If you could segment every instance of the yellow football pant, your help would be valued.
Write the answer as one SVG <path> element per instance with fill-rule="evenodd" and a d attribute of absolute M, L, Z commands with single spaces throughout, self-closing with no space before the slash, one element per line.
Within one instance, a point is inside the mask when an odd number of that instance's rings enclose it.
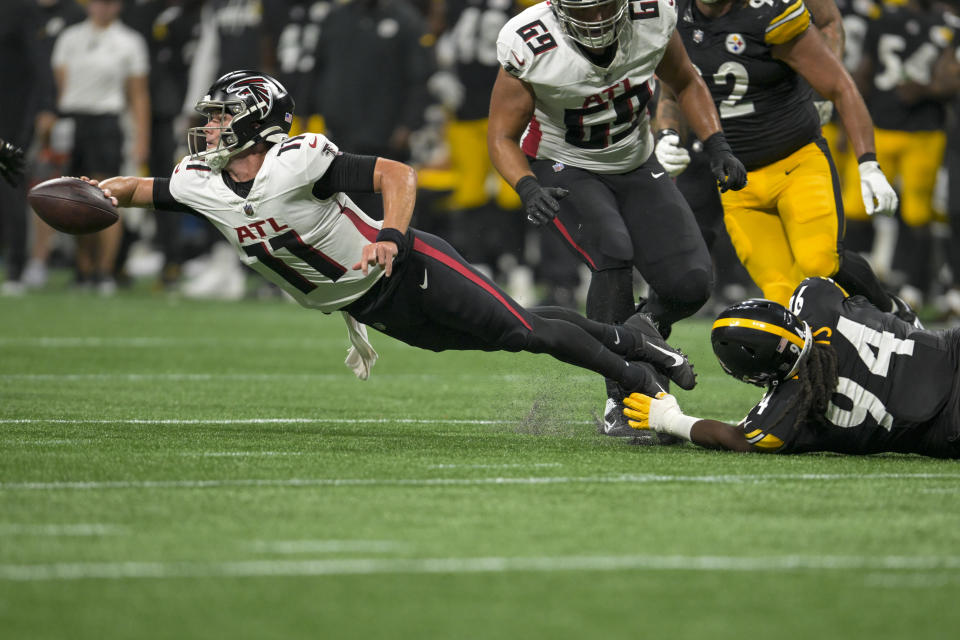
<path fill-rule="evenodd" d="M 744 190 L 721 193 L 725 224 L 738 257 L 766 298 L 786 305 L 796 286 L 807 276 L 833 276 L 839 268 L 839 249 L 841 237 L 842 213 L 839 180 L 824 142 L 814 142 L 805 146 L 784 159 L 748 173 L 748 182 Z"/>
<path fill-rule="evenodd" d="M 487 148 L 487 119 L 468 121 L 448 121 L 446 131 L 452 170 L 457 176 L 457 183 L 450 199 L 450 208 L 456 210 L 475 208 L 486 204 L 489 200 L 487 184 L 490 179 L 496 180 L 496 201 L 498 206 L 504 209 L 518 209 L 521 203 L 518 195 L 494 169 Z"/>
<path fill-rule="evenodd" d="M 946 145 L 946 134 L 942 131 L 923 131 L 913 132 L 875 129 L 875 138 L 877 159 L 887 179 L 895 185 L 899 177 L 900 210 L 903 221 L 910 226 L 923 226 L 930 223 L 934 216 L 932 201 L 937 174 L 942 163 Z M 845 166 L 843 200 L 845 212 L 851 219 L 864 220 L 868 218 L 862 202 L 857 162 Z"/>

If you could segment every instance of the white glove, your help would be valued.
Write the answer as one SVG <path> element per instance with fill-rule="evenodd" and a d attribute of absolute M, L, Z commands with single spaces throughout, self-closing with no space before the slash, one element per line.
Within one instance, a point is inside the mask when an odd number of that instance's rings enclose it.
<path fill-rule="evenodd" d="M 885 216 L 891 216 L 895 213 L 898 202 L 897 194 L 887 180 L 879 166 L 878 162 L 874 160 L 859 163 L 859 168 L 862 196 L 867 215 L 879 214 Z"/>
<path fill-rule="evenodd" d="M 656 158 L 671 177 L 675 177 L 684 171 L 687 167 L 691 160 L 689 152 L 680 145 L 680 139 L 678 133 L 670 129 L 665 129 L 658 134 L 658 140 L 654 150 Z"/>
<path fill-rule="evenodd" d="M 834 107 L 832 102 L 828 100 L 815 100 L 813 103 L 818 115 L 821 126 L 828 124 L 831 120 L 833 113 Z"/>
<path fill-rule="evenodd" d="M 699 419 L 684 414 L 680 408 L 675 397 L 664 392 L 659 392 L 655 398 L 639 393 L 634 393 L 622 400 L 626 408 L 622 411 L 628 419 L 629 426 L 639 430 L 650 429 L 690 440 L 690 432 L 693 426 Z"/>

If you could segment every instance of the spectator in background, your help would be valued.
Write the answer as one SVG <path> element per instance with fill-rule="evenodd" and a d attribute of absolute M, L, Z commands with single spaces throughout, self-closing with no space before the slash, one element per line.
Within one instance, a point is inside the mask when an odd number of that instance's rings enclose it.
<path fill-rule="evenodd" d="M 36 137 L 39 149 L 30 172 L 32 182 L 41 182 L 47 179 L 60 176 L 66 172 L 68 158 L 64 149 L 59 148 L 59 140 L 52 140 L 57 119 L 56 113 L 57 91 L 52 70 L 51 59 L 54 43 L 65 27 L 84 21 L 86 13 L 75 0 L 36 0 L 40 13 L 41 25 L 39 30 L 34 34 L 38 41 L 40 50 L 40 60 L 37 67 L 39 84 L 36 123 Z M 33 235 L 30 258 L 24 271 L 22 281 L 26 288 L 35 288 L 44 286 L 47 280 L 47 266 L 54 230 L 36 216 L 32 216 Z"/>
<path fill-rule="evenodd" d="M 141 0 L 127 8 L 124 14 L 125 22 L 144 36 L 148 45 L 151 72 L 149 78 L 151 113 L 150 151 L 148 159 L 149 173 L 157 175 L 167 173 L 180 157 L 177 147 L 183 144 L 182 126 L 177 126 L 176 121 L 183 111 L 191 66 L 200 36 L 203 0 Z M 164 258 L 160 279 L 161 286 L 170 287 L 179 281 L 181 266 L 184 259 L 180 229 L 183 223 L 182 214 L 174 214 L 155 217 L 156 230 L 155 241 Z"/>
<path fill-rule="evenodd" d="M 410 134 L 424 124 L 424 112 L 428 103 L 427 81 L 433 70 L 433 39 L 421 14 L 405 0 L 355 0 L 333 8 L 325 19 L 319 49 L 319 74 L 315 89 L 330 135 L 344 147 L 360 154 L 379 156 L 403 162 L 410 157 Z M 350 194 L 361 208 L 376 218 L 382 217 L 382 203 L 376 194 Z"/>
<path fill-rule="evenodd" d="M 150 102 L 148 84 L 148 53 L 144 38 L 118 20 L 123 4 L 122 0 L 90 0 L 87 6 L 88 19 L 64 30 L 54 45 L 52 63 L 58 90 L 58 106 L 61 117 L 70 117 L 74 123 L 74 135 L 69 170 L 69 174 L 101 178 L 117 174 L 123 166 L 124 137 L 119 116 L 128 108 L 133 120 L 134 137 L 130 160 L 138 169 L 147 162 L 150 130 Z M 98 233 L 79 237 L 76 263 L 78 284 L 95 284 L 102 295 L 109 295 L 115 291 L 116 257 L 123 232 L 123 225 L 114 225 Z"/>
<path fill-rule="evenodd" d="M 36 34 L 40 27 L 40 15 L 35 0 L 8 0 L 0 4 L 0 73 L 9 87 L 0 93 L 0 138 L 14 147 L 28 147 L 34 129 L 33 122 L 39 98 L 40 74 L 42 59 Z M 15 295 L 23 292 L 21 277 L 25 265 L 27 240 L 26 233 L 26 187 L 21 179 L 15 185 L 0 180 L 0 229 L 5 265 L 5 280 L 1 288 L 4 295 Z M 14 156 L 8 153 L 10 162 Z"/>

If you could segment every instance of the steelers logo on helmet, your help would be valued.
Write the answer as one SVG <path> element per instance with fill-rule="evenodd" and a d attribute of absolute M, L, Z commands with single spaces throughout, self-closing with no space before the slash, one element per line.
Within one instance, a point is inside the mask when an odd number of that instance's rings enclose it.
<path fill-rule="evenodd" d="M 215 171 L 221 170 L 233 156 L 261 141 L 270 144 L 278 142 L 286 138 L 290 130 L 294 111 L 294 102 L 282 84 L 270 76 L 251 70 L 241 70 L 225 74 L 212 85 L 205 96 L 196 103 L 195 110 L 204 115 L 207 121 L 203 126 L 190 128 L 187 133 L 188 148 L 193 158 L 204 161 Z"/>
<path fill-rule="evenodd" d="M 620 31 L 627 22 L 627 12 L 628 0 L 553 0 L 550 4 L 564 32 L 575 41 L 587 47 L 602 48 L 612 45 L 618 39 Z"/>
<path fill-rule="evenodd" d="M 744 51 L 746 44 L 745 40 L 741 34 L 737 33 L 730 33 L 725 40 L 726 49 L 731 53 L 739 55 Z"/>
<path fill-rule="evenodd" d="M 773 301 L 762 299 L 751 299 L 732 306 L 723 311 L 714 323 L 711 332 L 711 341 L 714 352 L 723 369 L 729 374 L 743 381 L 760 386 L 776 385 L 793 377 L 814 342 L 810 327 L 781 305 Z"/>

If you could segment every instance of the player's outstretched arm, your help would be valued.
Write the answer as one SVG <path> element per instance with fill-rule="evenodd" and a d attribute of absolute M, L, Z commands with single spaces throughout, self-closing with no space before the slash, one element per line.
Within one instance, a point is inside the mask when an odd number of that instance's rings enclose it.
<path fill-rule="evenodd" d="M 624 414 L 628 419 L 629 426 L 641 430 L 652 430 L 682 438 L 705 448 L 743 452 L 754 452 L 761 451 L 748 442 L 742 432 L 734 426 L 718 421 L 698 418 L 685 415 L 680 409 L 675 397 L 661 392 L 656 398 L 635 392 L 624 399 Z"/>
<path fill-rule="evenodd" d="M 412 217 L 416 198 L 417 178 L 416 171 L 411 167 L 403 163 L 380 157 L 376 160 L 373 178 L 373 191 L 383 194 L 384 218 L 381 230 L 374 241 L 363 248 L 359 261 L 353 265 L 353 270 L 361 270 L 365 276 L 371 265 L 378 265 L 383 267 L 386 277 L 392 276 L 394 261 L 405 241 L 405 235 Z"/>
<path fill-rule="evenodd" d="M 893 215 L 897 205 L 897 195 L 885 177 L 876 161 L 872 119 L 857 86 L 840 61 L 831 52 L 815 26 L 810 25 L 804 32 L 786 43 L 774 45 L 771 51 L 774 57 L 786 63 L 805 79 L 821 95 L 832 101 L 842 121 L 844 129 L 858 160 L 864 204 L 867 214 Z"/>
<path fill-rule="evenodd" d="M 122 207 L 136 207 L 153 208 L 153 177 L 117 176 L 100 181 L 84 177 L 82 179 L 91 184 L 99 187 L 115 206 Z"/>

